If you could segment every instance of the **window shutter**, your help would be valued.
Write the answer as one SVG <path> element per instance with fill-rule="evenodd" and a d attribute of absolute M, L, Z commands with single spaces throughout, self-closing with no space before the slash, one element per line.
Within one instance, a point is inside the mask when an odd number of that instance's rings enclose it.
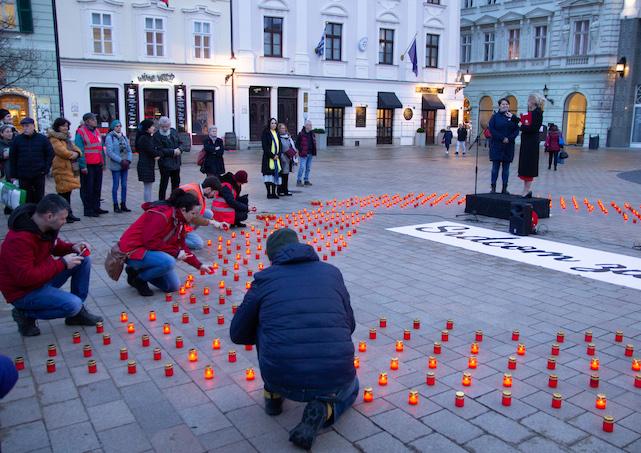
<path fill-rule="evenodd" d="M 20 32 L 25 33 L 34 33 L 33 24 L 33 17 L 32 13 L 31 0 L 17 0 L 17 12 L 19 23 Z"/>

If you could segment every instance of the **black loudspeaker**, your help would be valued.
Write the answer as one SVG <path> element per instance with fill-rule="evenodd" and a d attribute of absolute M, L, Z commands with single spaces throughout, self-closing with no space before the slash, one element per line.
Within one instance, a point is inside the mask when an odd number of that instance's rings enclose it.
<path fill-rule="evenodd" d="M 520 236 L 526 236 L 531 233 L 532 225 L 532 205 L 527 203 L 511 203 L 510 215 L 509 232 L 512 234 Z"/>

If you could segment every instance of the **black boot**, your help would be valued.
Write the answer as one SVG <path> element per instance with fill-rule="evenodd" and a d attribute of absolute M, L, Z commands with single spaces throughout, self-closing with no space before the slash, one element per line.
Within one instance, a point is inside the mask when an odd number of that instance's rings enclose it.
<path fill-rule="evenodd" d="M 266 414 L 272 416 L 276 416 L 282 413 L 282 406 L 284 401 L 281 395 L 264 390 L 265 410 Z"/>
<path fill-rule="evenodd" d="M 496 184 L 491 184 L 491 192 L 489 193 L 496 193 Z"/>
<path fill-rule="evenodd" d="M 91 314 L 83 305 L 79 313 L 74 316 L 65 319 L 65 324 L 67 325 L 74 326 L 78 325 L 83 326 L 95 326 L 99 322 L 103 322 L 103 317 Z"/>
<path fill-rule="evenodd" d="M 507 186 L 509 186 L 505 183 L 503 183 L 502 189 L 501 193 L 504 194 L 509 195 L 509 192 L 507 190 Z"/>
<path fill-rule="evenodd" d="M 129 210 L 125 202 L 122 202 L 120 206 L 120 208 L 123 213 L 131 212 L 130 208 Z"/>
<path fill-rule="evenodd" d="M 271 199 L 273 198 L 271 190 L 271 183 L 265 182 L 265 186 L 267 191 L 267 199 Z"/>
<path fill-rule="evenodd" d="M 135 288 L 135 282 L 137 278 L 138 272 L 129 266 L 128 265 L 125 269 L 125 270 L 127 274 L 127 283 L 131 286 Z"/>
<path fill-rule="evenodd" d="M 328 409 L 327 404 L 318 400 L 313 400 L 307 404 L 304 410 L 301 422 L 290 432 L 289 440 L 298 446 L 309 451 L 318 432 L 328 418 Z"/>
<path fill-rule="evenodd" d="M 114 213 L 121 213 L 122 211 L 117 203 L 114 203 Z"/>
<path fill-rule="evenodd" d="M 69 211 L 68 217 L 67 218 L 67 222 L 70 223 L 74 222 L 81 221 L 81 219 L 75 216 L 74 216 L 72 211 Z"/>
<path fill-rule="evenodd" d="M 15 322 L 17 323 L 18 329 L 21 335 L 26 337 L 37 336 L 41 333 L 39 328 L 35 319 L 26 317 L 23 311 L 15 308 L 13 308 L 12 312 L 12 316 Z"/>
<path fill-rule="evenodd" d="M 272 194 L 274 199 L 279 199 L 279 197 L 277 193 L 277 189 L 279 186 L 275 184 L 272 184 Z"/>

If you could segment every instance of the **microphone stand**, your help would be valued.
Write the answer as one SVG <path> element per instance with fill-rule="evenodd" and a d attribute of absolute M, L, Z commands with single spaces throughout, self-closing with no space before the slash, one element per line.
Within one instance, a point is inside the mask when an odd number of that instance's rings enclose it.
<path fill-rule="evenodd" d="M 474 190 L 474 194 L 477 195 L 478 177 L 478 172 L 479 150 L 479 144 L 481 133 L 479 132 L 475 138 L 471 145 L 472 146 L 476 145 L 475 158 L 475 173 Z M 473 218 L 466 220 L 473 222 L 480 222 L 477 215 L 476 211 L 469 213 L 458 214 L 454 217 L 466 217 L 473 216 Z"/>

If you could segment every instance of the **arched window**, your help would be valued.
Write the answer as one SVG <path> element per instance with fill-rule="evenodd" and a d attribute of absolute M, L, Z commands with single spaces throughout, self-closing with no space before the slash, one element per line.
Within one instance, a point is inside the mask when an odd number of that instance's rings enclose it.
<path fill-rule="evenodd" d="M 582 145 L 584 138 L 586 117 L 587 105 L 587 99 L 582 93 L 574 92 L 566 98 L 564 109 L 564 120 L 563 131 L 565 143 L 570 144 Z"/>
<path fill-rule="evenodd" d="M 0 94 L 0 108 L 7 109 L 11 113 L 14 126 L 20 131 L 22 128 L 19 123 L 24 118 L 29 116 L 29 98 L 13 93 Z"/>
<path fill-rule="evenodd" d="M 487 128 L 491 117 L 493 113 L 494 109 L 492 98 L 489 96 L 485 96 L 480 99 L 479 106 L 479 125 L 480 127 L 479 132 Z"/>
<path fill-rule="evenodd" d="M 510 105 L 509 110 L 511 113 L 516 115 L 518 111 L 518 101 L 516 97 L 512 95 L 505 96 L 508 101 Z"/>
<path fill-rule="evenodd" d="M 464 98 L 463 109 L 463 123 L 467 123 L 471 121 L 471 104 L 468 98 Z"/>

